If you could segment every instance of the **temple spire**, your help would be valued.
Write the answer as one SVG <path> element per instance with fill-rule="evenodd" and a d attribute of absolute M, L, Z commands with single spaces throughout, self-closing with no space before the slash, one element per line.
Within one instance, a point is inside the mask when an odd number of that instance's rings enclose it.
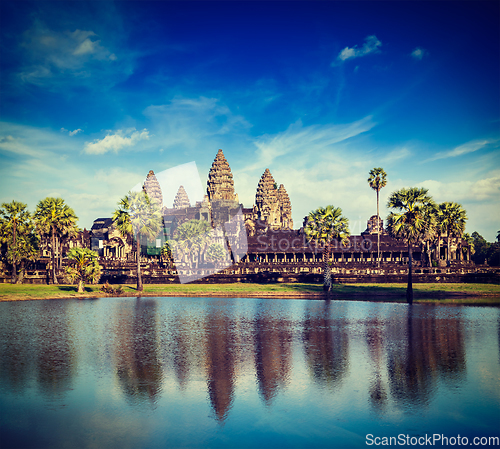
<path fill-rule="evenodd" d="M 237 195 L 235 194 L 233 176 L 231 170 L 222 150 L 219 149 L 209 173 L 207 184 L 207 193 L 210 201 L 219 200 L 226 200 L 237 201 Z"/>

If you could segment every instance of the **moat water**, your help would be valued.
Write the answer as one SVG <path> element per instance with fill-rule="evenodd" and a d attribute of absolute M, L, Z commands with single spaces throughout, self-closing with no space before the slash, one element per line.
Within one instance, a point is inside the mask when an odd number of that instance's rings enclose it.
<path fill-rule="evenodd" d="M 443 438 L 466 438 L 470 446 L 476 438 L 499 437 L 500 429 L 500 309 L 491 307 L 450 307 L 361 302 L 264 299 L 176 298 L 107 298 L 96 300 L 55 300 L 0 303 L 0 447 L 4 448 L 313 448 L 374 447 L 385 436 L 409 446 L 420 437 L 432 438 L 437 447 Z"/>

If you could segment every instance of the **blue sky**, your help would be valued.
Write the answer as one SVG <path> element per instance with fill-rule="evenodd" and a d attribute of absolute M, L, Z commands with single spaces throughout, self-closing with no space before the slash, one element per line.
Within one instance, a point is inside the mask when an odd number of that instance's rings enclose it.
<path fill-rule="evenodd" d="M 246 208 L 253 206 L 258 180 L 268 167 L 278 184 L 284 183 L 291 200 L 295 228 L 309 211 L 330 204 L 341 207 L 351 224 L 351 232 L 360 233 L 376 209 L 376 196 L 366 182 L 370 168 L 382 166 L 388 174 L 388 185 L 381 192 L 381 216 L 386 217 L 385 201 L 391 192 L 405 186 L 425 186 L 437 202 L 450 201 L 462 203 L 469 216 L 467 232 L 477 231 L 491 242 L 500 228 L 500 2 L 439 1 L 403 2 L 255 2 L 83 1 L 31 2 L 2 0 L 0 7 L 0 201 L 22 200 L 33 210 L 39 200 L 47 196 L 62 196 L 80 218 L 79 226 L 89 228 L 95 218 L 111 215 L 120 197 L 144 179 L 150 169 L 159 172 L 195 160 L 203 186 L 218 149 L 222 148 L 234 174 L 236 192 Z"/>

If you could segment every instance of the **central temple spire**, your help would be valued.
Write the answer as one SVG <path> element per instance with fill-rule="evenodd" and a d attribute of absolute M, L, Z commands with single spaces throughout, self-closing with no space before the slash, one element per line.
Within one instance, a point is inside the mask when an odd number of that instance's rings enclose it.
<path fill-rule="evenodd" d="M 207 193 L 210 201 L 225 200 L 237 201 L 237 195 L 235 194 L 233 176 L 231 170 L 222 150 L 219 149 L 209 173 L 207 184 Z"/>

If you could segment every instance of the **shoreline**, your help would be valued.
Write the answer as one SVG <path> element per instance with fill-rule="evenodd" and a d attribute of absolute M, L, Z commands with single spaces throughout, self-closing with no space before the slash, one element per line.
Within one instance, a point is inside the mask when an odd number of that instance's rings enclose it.
<path fill-rule="evenodd" d="M 101 285 L 86 285 L 86 292 L 79 294 L 73 285 L 0 284 L 0 302 L 11 302 L 31 300 L 72 299 L 86 299 L 146 297 L 201 297 L 246 298 L 333 300 L 349 300 L 360 301 L 406 303 L 406 284 L 335 284 L 330 295 L 326 295 L 318 284 L 187 284 L 183 285 L 151 284 L 144 285 L 144 291 L 139 295 L 131 285 L 121 286 L 126 290 L 122 294 L 100 292 Z M 500 306 L 500 285 L 492 284 L 415 284 L 414 289 L 414 303 L 452 305 L 481 305 Z"/>

